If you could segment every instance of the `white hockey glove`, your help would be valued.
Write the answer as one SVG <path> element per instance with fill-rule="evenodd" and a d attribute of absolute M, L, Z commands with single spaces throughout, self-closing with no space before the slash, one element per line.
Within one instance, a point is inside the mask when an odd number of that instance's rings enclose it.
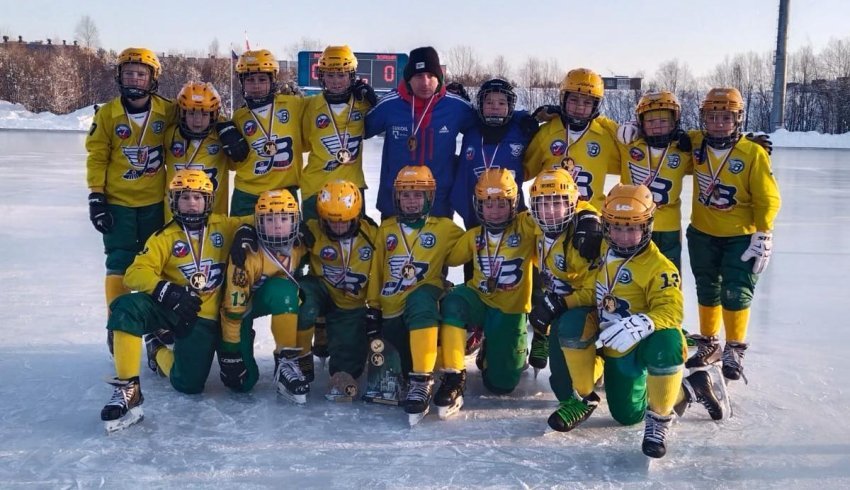
<path fill-rule="evenodd" d="M 741 256 L 741 260 L 745 262 L 754 257 L 753 273 L 758 274 L 762 273 L 766 268 L 769 262 L 772 251 L 772 232 L 755 232 L 751 237 L 751 242 L 748 248 Z"/>
<path fill-rule="evenodd" d="M 640 133 L 640 127 L 636 121 L 629 121 L 618 126 L 617 137 L 618 142 L 624 145 L 630 144 L 638 138 Z"/>
<path fill-rule="evenodd" d="M 646 314 L 635 314 L 612 323 L 600 333 L 599 339 L 604 346 L 615 350 L 619 352 L 625 353 L 638 342 L 652 333 L 655 329 L 654 323 Z"/>

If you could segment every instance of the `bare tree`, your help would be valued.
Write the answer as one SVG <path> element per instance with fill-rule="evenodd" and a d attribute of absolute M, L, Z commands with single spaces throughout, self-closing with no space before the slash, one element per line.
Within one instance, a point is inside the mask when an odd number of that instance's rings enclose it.
<path fill-rule="evenodd" d="M 506 58 L 502 55 L 498 55 L 489 66 L 487 70 L 489 74 L 489 77 L 498 77 L 510 81 L 512 72 L 509 64 Z"/>
<path fill-rule="evenodd" d="M 208 48 L 208 55 L 214 57 L 218 57 L 220 49 L 220 45 L 218 40 L 216 36 L 211 42 Z"/>
<path fill-rule="evenodd" d="M 75 27 L 75 40 L 84 48 L 92 50 L 100 47 L 99 31 L 95 24 L 94 20 L 88 15 L 83 15 Z"/>

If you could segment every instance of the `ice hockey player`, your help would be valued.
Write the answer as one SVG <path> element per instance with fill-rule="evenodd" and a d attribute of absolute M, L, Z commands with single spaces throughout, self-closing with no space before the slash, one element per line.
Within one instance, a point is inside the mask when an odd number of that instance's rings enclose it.
<path fill-rule="evenodd" d="M 411 51 L 404 73 L 404 80 L 399 84 L 398 91 L 384 96 L 366 116 L 366 138 L 385 133 L 380 178 L 377 201 L 377 208 L 383 217 L 395 216 L 393 182 L 401 167 L 411 162 L 416 165 L 427 165 L 435 177 L 437 184 L 436 196 L 430 215 L 436 217 L 451 217 L 453 213 L 450 196 L 454 178 L 456 143 L 458 133 L 464 133 L 477 124 L 477 114 L 470 104 L 460 96 L 446 92 L 438 54 L 432 47 L 420 47 Z"/>
<path fill-rule="evenodd" d="M 249 391 L 257 381 L 258 370 L 253 351 L 253 319 L 271 314 L 271 330 L 275 345 L 274 351 L 277 392 L 286 399 L 299 404 L 306 403 L 310 385 L 300 366 L 301 359 L 312 358 L 312 353 L 309 349 L 310 339 L 298 331 L 299 286 L 293 274 L 306 250 L 296 243 L 299 231 L 300 214 L 297 202 L 289 191 L 282 189 L 262 192 L 255 205 L 254 222 L 258 244 L 256 251 L 242 248 L 244 259 L 231 256 L 228 265 L 225 292 L 221 310 L 222 340 L 218 353 L 222 383 L 236 391 Z"/>
<path fill-rule="evenodd" d="M 239 77 L 246 105 L 234 111 L 232 120 L 245 137 L 250 147 L 250 152 L 246 160 L 237 166 L 231 205 L 231 216 L 251 215 L 260 193 L 267 190 L 287 189 L 295 197 L 301 173 L 304 147 L 301 128 L 305 99 L 297 95 L 277 94 L 279 64 L 270 51 L 262 49 L 245 51 L 239 58 L 235 69 Z"/>
<path fill-rule="evenodd" d="M 741 136 L 744 106 L 740 92 L 734 88 L 714 88 L 709 91 L 700 108 L 701 133 L 692 135 L 694 150 L 694 187 L 691 223 L 687 230 L 691 268 L 695 278 L 699 306 L 700 336 L 697 343 L 698 351 L 685 365 L 692 370 L 705 367 L 722 359 L 722 375 L 729 380 L 747 379 L 743 373 L 743 359 L 748 346 L 746 338 L 755 286 L 771 258 L 774 221 L 779 211 L 781 201 L 778 187 L 772 172 L 768 154 L 762 146 Z M 721 354 L 719 340 L 721 321 L 725 327 L 725 346 Z"/>
<path fill-rule="evenodd" d="M 484 387 L 499 395 L 510 393 L 517 385 L 524 367 L 527 342 L 526 315 L 530 308 L 532 283 L 531 270 L 533 262 L 535 225 L 526 211 L 518 215 L 518 187 L 510 169 L 493 167 L 483 171 L 474 189 L 474 208 L 481 224 L 467 231 L 451 251 L 448 258 L 449 266 L 473 262 L 472 278 L 464 284 L 454 287 L 441 302 L 443 321 L 440 331 L 440 347 L 444 373 L 434 400 L 442 419 L 450 416 L 462 407 L 466 376 L 464 357 L 467 329 L 474 325 L 483 328 L 487 348 L 480 354 Z"/>
<path fill-rule="evenodd" d="M 193 394 L 202 392 L 220 339 L 219 311 L 227 254 L 235 229 L 245 221 L 212 214 L 214 197 L 212 183 L 202 170 L 184 170 L 177 171 L 169 187 L 170 205 L 174 219 L 150 237 L 127 271 L 124 281 L 126 288 L 140 292 L 120 296 L 111 304 L 112 312 L 106 327 L 114 333 L 114 362 L 117 376 L 109 382 L 114 386 L 113 396 L 100 413 L 108 431 L 122 429 L 141 420 L 143 399 L 139 379 L 142 344 L 142 337 L 164 327 L 176 337 L 173 351 L 161 344 L 156 336 L 149 336 L 145 346 L 149 359 L 153 359 L 160 373 L 167 376 L 175 389 L 183 393 Z"/>
<path fill-rule="evenodd" d="M 106 261 L 105 295 L 107 308 L 117 296 L 130 292 L 123 283 L 125 272 L 150 235 L 163 225 L 163 203 L 166 185 L 163 163 L 163 142 L 166 128 L 177 119 L 174 102 L 156 95 L 162 65 L 155 53 L 147 48 L 127 48 L 118 55 L 115 79 L 121 95 L 105 104 L 96 112 L 86 140 L 90 219 L 96 230 L 102 234 Z M 107 340 L 112 353 L 111 335 Z"/>
<path fill-rule="evenodd" d="M 367 285 L 374 255 L 376 227 L 362 217 L 363 200 L 358 186 L 346 180 L 335 180 L 323 185 L 317 196 L 318 220 L 307 220 L 306 244 L 310 253 L 311 273 L 300 280 L 304 300 L 300 308 L 298 321 L 300 331 L 310 331 L 318 317 L 325 317 L 327 324 L 330 384 L 326 398 L 332 401 L 351 401 L 357 394 L 357 379 L 362 375 L 367 353 L 367 333 L 374 336 L 377 332 L 366 332 L 366 299 Z"/>
<path fill-rule="evenodd" d="M 449 253 L 455 246 L 464 231 L 450 219 L 430 216 L 434 202 L 437 185 L 428 167 L 423 165 L 402 166 L 394 182 L 396 215 L 383 220 L 377 232 L 375 240 L 376 249 L 367 290 L 367 330 L 379 333 L 399 349 L 403 372 L 408 373 L 409 387 L 404 405 L 411 425 L 418 423 L 429 411 L 433 390 L 433 377 L 438 351 L 438 338 L 440 318 L 438 302 L 444 293 L 442 271 Z"/>

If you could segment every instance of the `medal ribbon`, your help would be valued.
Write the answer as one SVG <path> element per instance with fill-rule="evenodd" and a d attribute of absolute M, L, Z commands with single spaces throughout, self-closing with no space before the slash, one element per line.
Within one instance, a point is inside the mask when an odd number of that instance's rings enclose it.
<path fill-rule="evenodd" d="M 484 145 L 484 139 L 482 135 L 481 142 L 481 148 L 482 158 L 484 165 L 486 171 L 490 169 L 501 144 L 501 140 L 497 145 L 491 157 L 489 162 L 488 162 Z"/>
<path fill-rule="evenodd" d="M 487 256 L 487 260 L 489 267 L 489 274 L 486 275 L 488 282 L 492 279 L 496 281 L 496 285 L 498 286 L 498 274 L 493 275 L 498 259 L 498 254 L 505 235 L 507 230 L 501 232 L 493 255 L 490 256 L 489 233 L 482 225 L 482 232 L 481 236 L 484 241 Z M 479 262 L 480 260 L 480 251 L 479 253 Z M 482 270 L 483 268 L 483 262 L 482 265 Z"/>
<path fill-rule="evenodd" d="M 730 148 L 725 155 L 721 163 L 715 172 L 712 170 L 711 157 L 711 149 L 704 149 L 709 172 L 711 175 L 712 179 L 705 192 L 705 198 L 702 203 L 707 206 L 710 205 L 710 197 L 718 181 L 718 177 L 730 158 L 733 148 Z"/>
<path fill-rule="evenodd" d="M 665 162 L 666 155 L 669 149 L 669 144 L 664 149 L 659 160 L 657 168 L 653 172 L 652 165 L 652 148 L 647 144 L 648 170 L 649 175 L 642 185 L 649 187 L 655 180 L 659 174 L 662 167 L 664 166 Z"/>
<path fill-rule="evenodd" d="M 354 238 L 350 238 L 339 242 L 340 246 L 340 254 L 343 264 L 343 271 L 341 279 L 333 284 L 333 286 L 339 289 L 342 289 L 349 293 L 345 288 L 339 288 L 339 284 L 344 284 L 345 278 L 349 269 L 350 260 L 351 254 L 351 250 L 353 247 Z M 348 253 L 346 254 L 346 248 Z"/>
<path fill-rule="evenodd" d="M 353 99 L 350 98 L 348 103 L 346 104 L 348 108 L 348 113 L 345 125 L 343 128 L 343 133 L 341 134 L 338 129 L 337 125 L 335 121 L 334 113 L 326 99 L 325 98 L 325 103 L 330 115 L 330 117 L 335 133 L 340 144 L 341 149 L 348 151 L 347 145 L 349 137 L 349 134 L 347 130 L 353 111 Z M 330 156 L 337 158 L 335 154 Z"/>
<path fill-rule="evenodd" d="M 546 263 L 546 261 L 554 248 L 557 238 L 553 239 L 552 238 L 552 242 L 547 251 L 546 247 L 546 243 L 549 238 L 544 235 L 542 239 L 542 248 L 544 253 L 540 258 L 540 264 L 538 268 L 540 270 L 541 274 L 545 274 L 549 269 Z M 549 292 L 554 292 L 553 290 Z"/>
<path fill-rule="evenodd" d="M 421 234 L 422 228 L 418 229 L 415 237 L 413 241 L 411 246 L 408 246 L 404 230 L 401 223 L 398 223 L 399 228 L 402 241 L 405 247 L 407 254 L 407 264 L 413 265 L 413 254 L 412 249 L 416 244 Z"/>
<path fill-rule="evenodd" d="M 140 135 L 137 141 L 137 151 L 140 151 L 141 146 L 148 127 L 148 124 L 152 110 L 151 106 L 151 110 L 147 111 L 144 119 L 142 125 L 142 130 Z M 126 106 L 125 108 L 122 103 L 122 107 L 128 120 L 128 124 L 132 127 L 134 126 L 133 120 L 127 111 Z"/>
<path fill-rule="evenodd" d="M 437 93 L 431 96 L 426 105 L 417 124 L 415 114 L 415 95 L 411 103 L 411 115 L 413 130 L 411 137 L 415 139 L 417 134 L 426 115 Z"/>
<path fill-rule="evenodd" d="M 271 251 L 264 245 L 262 245 L 263 250 L 266 256 L 293 282 L 296 286 L 300 288 L 300 286 L 298 282 L 287 267 L 277 258 L 277 254 Z M 290 259 L 290 265 L 291 263 L 291 257 L 287 257 Z"/>
<path fill-rule="evenodd" d="M 622 264 L 618 266 L 612 282 L 609 274 L 608 265 L 608 258 L 613 253 L 609 250 L 603 263 L 603 267 L 605 271 L 606 290 L 603 298 L 608 295 L 613 296 L 613 291 L 616 286 L 617 280 L 621 271 L 635 255 L 633 255 L 623 260 Z M 602 312 L 604 309 L 604 305 L 598 302 L 597 307 L 600 319 L 602 318 Z"/>
<path fill-rule="evenodd" d="M 565 136 L 567 147 L 565 148 L 564 157 L 569 159 L 569 151 L 572 146 L 583 138 L 583 137 L 590 128 L 590 123 L 587 126 L 575 140 L 571 142 L 570 139 L 570 131 L 568 125 L 565 129 Z"/>
<path fill-rule="evenodd" d="M 273 98 L 271 105 L 269 115 L 269 126 L 268 133 L 265 129 L 262 123 L 258 118 L 254 110 L 250 111 L 252 117 L 258 125 L 260 130 L 263 134 L 267 142 L 271 141 L 269 136 L 272 130 L 275 112 L 274 113 L 275 106 L 275 102 Z M 271 142 L 276 143 L 277 142 Z"/>
<path fill-rule="evenodd" d="M 205 224 L 199 235 L 199 239 L 198 254 L 195 253 L 195 248 L 193 245 L 191 233 L 185 226 L 182 226 L 185 236 L 186 236 L 195 269 L 195 271 L 192 275 L 199 273 L 203 274 L 206 280 L 206 274 L 201 269 L 201 264 L 204 244 L 207 234 L 207 227 Z"/>

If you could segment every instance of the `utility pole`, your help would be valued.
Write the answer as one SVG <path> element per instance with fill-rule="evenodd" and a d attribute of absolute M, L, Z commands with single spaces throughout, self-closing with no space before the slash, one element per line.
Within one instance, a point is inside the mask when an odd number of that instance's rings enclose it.
<path fill-rule="evenodd" d="M 787 35 L 789 19 L 789 6 L 790 0 L 780 0 L 778 20 L 777 39 L 774 62 L 775 68 L 773 91 L 773 98 L 771 116 L 771 123 L 773 131 L 784 127 L 784 117 L 786 86 Z"/>

